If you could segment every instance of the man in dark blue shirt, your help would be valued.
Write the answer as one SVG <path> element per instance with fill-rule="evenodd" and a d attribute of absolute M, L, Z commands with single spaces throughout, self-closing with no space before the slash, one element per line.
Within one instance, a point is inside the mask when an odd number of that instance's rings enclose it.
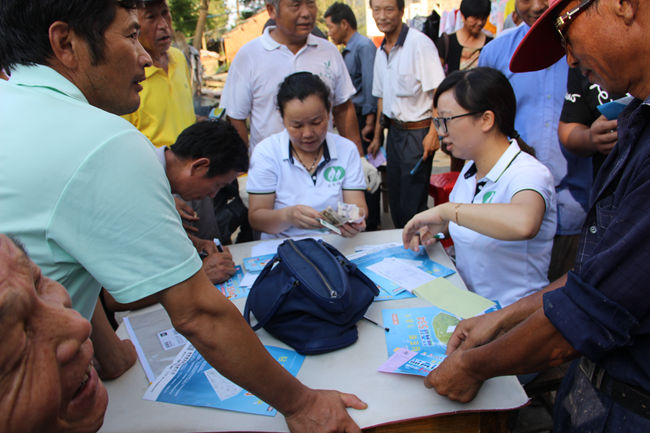
<path fill-rule="evenodd" d="M 589 211 L 582 231 L 576 268 L 544 290 L 498 312 L 460 322 L 449 343 L 447 359 L 426 378 L 426 385 L 454 400 L 469 401 L 475 396 L 483 381 L 490 377 L 536 371 L 576 358 L 558 393 L 554 418 L 554 432 L 650 432 L 650 265 L 650 65 L 648 61 L 650 54 L 650 4 L 637 0 L 555 0 L 534 25 L 521 43 L 510 64 L 512 72 L 524 72 L 544 68 L 560 59 L 566 52 L 569 65 L 580 69 L 587 78 L 614 93 L 629 93 L 637 98 L 618 117 L 618 142 L 608 156 L 596 178 L 591 192 Z"/>
<path fill-rule="evenodd" d="M 337 45 L 345 44 L 342 55 L 356 91 L 351 100 L 355 108 L 359 126 L 364 153 L 367 153 L 368 146 L 374 134 L 377 106 L 377 99 L 372 95 L 373 73 L 374 60 L 377 48 L 370 39 L 357 32 L 357 21 L 352 9 L 346 4 L 338 2 L 333 4 L 326 10 L 324 17 L 328 30 L 328 34 L 333 43 Z M 365 193 L 369 212 L 367 219 L 367 231 L 377 230 L 379 225 L 380 211 L 379 191 Z"/>

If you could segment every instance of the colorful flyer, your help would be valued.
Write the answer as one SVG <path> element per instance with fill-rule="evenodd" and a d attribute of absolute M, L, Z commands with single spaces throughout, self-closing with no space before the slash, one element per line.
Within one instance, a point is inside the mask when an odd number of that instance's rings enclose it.
<path fill-rule="evenodd" d="M 208 407 L 267 416 L 276 416 L 277 410 L 224 377 L 207 363 L 195 348 L 188 343 L 169 366 L 160 374 L 147 390 L 143 398 L 147 400 L 194 406 Z M 286 369 L 295 376 L 301 367 L 305 357 L 292 350 L 269 346 L 265 346 L 271 355 Z"/>
<path fill-rule="evenodd" d="M 443 354 L 431 353 L 422 351 L 418 352 L 413 351 L 403 348 L 398 348 L 388 360 L 378 368 L 378 371 L 389 373 L 412 374 L 410 375 L 426 376 L 442 362 L 447 357 Z"/>
<path fill-rule="evenodd" d="M 237 265 L 239 266 L 235 266 L 236 272 L 230 279 L 222 283 L 216 284 L 215 287 L 230 300 L 244 298 L 248 295 L 250 288 L 246 287 L 240 287 L 240 282 L 244 276 L 244 274 L 241 266 Z"/>
<path fill-rule="evenodd" d="M 422 351 L 430 354 L 445 355 L 447 344 L 456 326 L 462 320 L 453 314 L 434 306 L 427 307 L 396 309 L 386 309 L 382 310 L 383 325 L 391 330 L 385 334 L 388 356 L 391 357 L 395 351 L 404 348 L 416 352 Z"/>
<path fill-rule="evenodd" d="M 261 256 L 249 257 L 243 259 L 243 263 L 244 269 L 248 272 L 261 272 L 268 262 L 272 260 L 275 254 L 266 254 Z"/>

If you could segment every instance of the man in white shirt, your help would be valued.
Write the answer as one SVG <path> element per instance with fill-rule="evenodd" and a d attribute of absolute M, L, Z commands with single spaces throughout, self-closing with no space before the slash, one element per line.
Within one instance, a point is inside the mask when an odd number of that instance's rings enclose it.
<path fill-rule="evenodd" d="M 339 134 L 353 141 L 362 152 L 355 110 L 351 98 L 356 92 L 341 55 L 333 44 L 324 39 L 311 35 L 316 19 L 317 5 L 315 0 L 267 0 L 267 11 L 276 24 L 265 29 L 263 35 L 244 45 L 237 54 L 231 65 L 221 100 L 221 107 L 225 109 L 228 120 L 233 124 L 252 151 L 257 143 L 283 129 L 282 121 L 276 106 L 276 96 L 280 83 L 289 74 L 300 71 L 307 71 L 318 75 L 330 88 L 332 95 L 332 113 L 334 122 Z M 246 118 L 250 118 L 250 142 L 246 125 Z"/>
<path fill-rule="evenodd" d="M 387 172 L 389 190 L 389 203 L 391 215 L 396 228 L 401 228 L 417 213 L 426 209 L 429 180 L 434 152 L 439 146 L 435 130 L 431 125 L 433 92 L 445 76 L 435 46 L 427 36 L 403 23 L 404 0 L 371 0 L 372 14 L 378 28 L 386 35 L 375 56 L 373 90 L 373 95 L 378 98 L 377 111 L 382 116 L 377 116 L 374 138 L 368 150 L 375 155 L 382 143 L 384 126 L 389 128 L 386 142 Z"/>

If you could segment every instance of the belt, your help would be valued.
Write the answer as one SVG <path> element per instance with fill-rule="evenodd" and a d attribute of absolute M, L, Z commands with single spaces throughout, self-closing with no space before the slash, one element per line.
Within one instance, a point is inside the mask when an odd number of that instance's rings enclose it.
<path fill-rule="evenodd" d="M 580 369 L 594 387 L 611 398 L 617 403 L 623 407 L 645 418 L 650 419 L 650 395 L 645 391 L 635 386 L 627 384 L 612 377 L 608 374 L 604 368 L 600 367 L 587 358 L 583 357 L 578 365 Z"/>
<path fill-rule="evenodd" d="M 399 129 L 406 130 L 423 129 L 429 127 L 431 123 L 431 119 L 429 118 L 418 121 L 412 122 L 404 122 L 391 118 L 385 117 L 386 122 L 386 126 L 391 127 L 389 126 L 394 126 Z"/>

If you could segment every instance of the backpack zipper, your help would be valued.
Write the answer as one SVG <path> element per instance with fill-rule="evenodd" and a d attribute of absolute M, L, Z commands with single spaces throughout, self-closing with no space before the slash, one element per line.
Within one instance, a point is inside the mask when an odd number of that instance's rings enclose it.
<path fill-rule="evenodd" d="M 317 266 L 298 249 L 295 244 L 293 240 L 288 240 L 290 245 L 294 250 L 297 253 L 309 264 L 312 266 L 321 279 L 328 290 L 331 298 L 337 298 L 338 294 L 331 286 L 326 279 Z"/>

